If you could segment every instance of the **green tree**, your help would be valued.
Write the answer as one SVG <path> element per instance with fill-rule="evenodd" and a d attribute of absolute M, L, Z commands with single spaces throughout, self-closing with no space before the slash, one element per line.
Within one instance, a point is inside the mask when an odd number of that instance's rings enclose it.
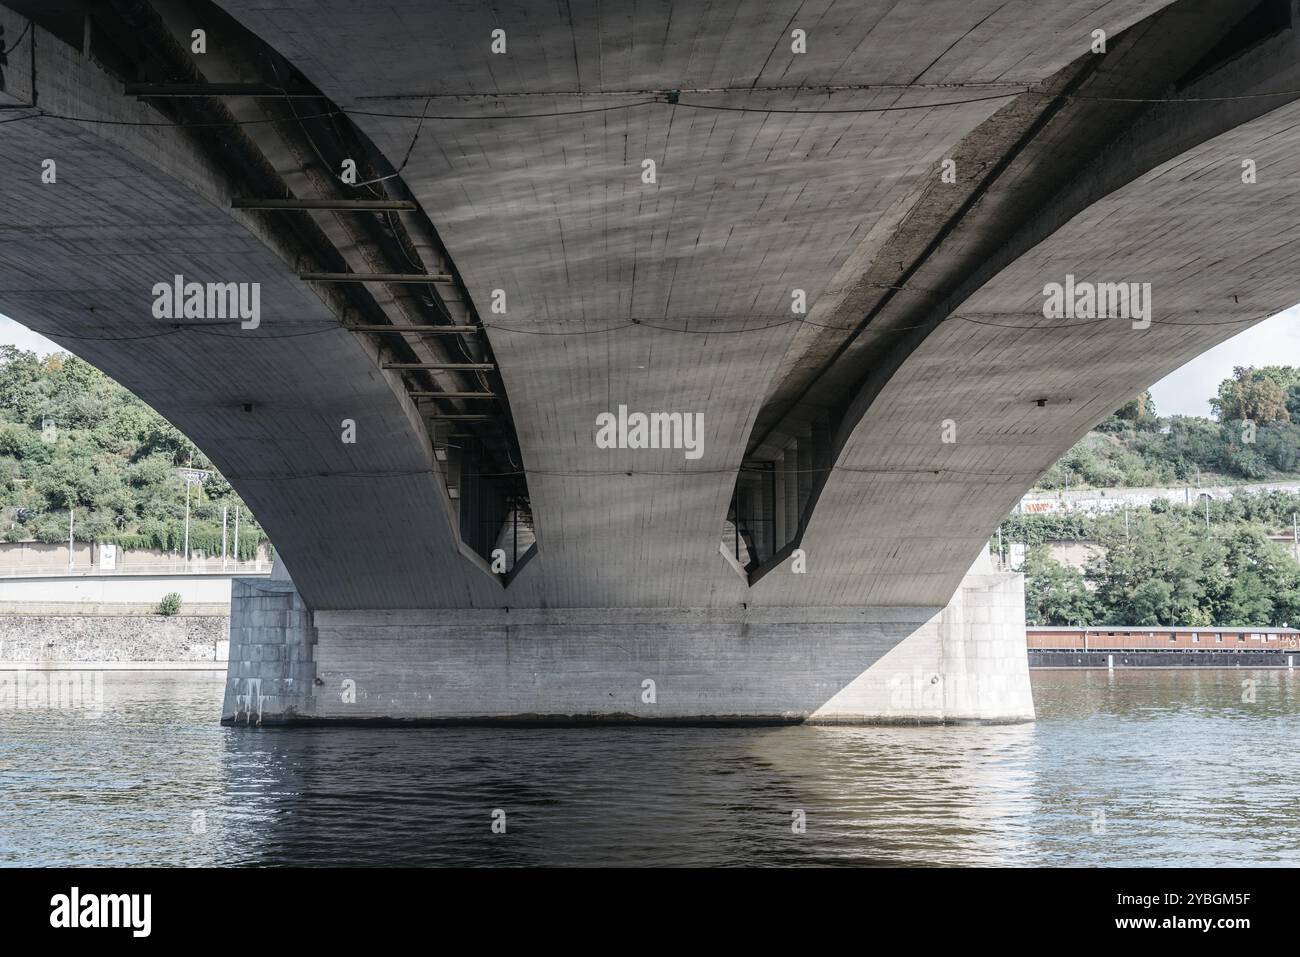
<path fill-rule="evenodd" d="M 1111 417 L 1098 426 L 1098 431 L 1119 432 L 1127 429 L 1135 431 L 1150 431 L 1159 427 L 1160 420 L 1156 412 L 1154 400 L 1149 390 L 1126 403 L 1113 413 Z"/>
<path fill-rule="evenodd" d="M 1025 580 L 1026 620 L 1028 624 L 1051 625 L 1092 624 L 1097 613 L 1097 602 L 1087 586 L 1083 573 L 1053 560 L 1044 546 L 1029 548 L 1024 566 Z"/>
<path fill-rule="evenodd" d="M 1288 422 L 1291 418 L 1286 404 L 1290 388 L 1300 380 L 1300 371 L 1289 367 L 1266 367 L 1262 369 L 1251 367 L 1235 367 L 1232 377 L 1221 382 L 1216 398 L 1211 399 L 1211 405 L 1221 423 L 1238 422 L 1249 420 L 1261 425 L 1273 422 Z"/>
<path fill-rule="evenodd" d="M 74 509 L 78 536 L 135 548 L 179 550 L 184 540 L 185 487 L 176 470 L 181 464 L 209 470 L 213 466 L 187 438 L 131 393 L 82 359 L 59 352 L 42 358 L 11 346 L 0 346 L 0 503 L 0 536 L 9 541 L 66 542 L 70 509 Z M 225 479 L 214 473 L 206 484 L 191 487 L 191 544 L 194 549 L 220 554 L 220 510 L 243 506 Z M 251 558 L 265 536 L 245 506 L 241 525 L 240 558 Z M 46 419 L 55 427 L 48 432 L 41 428 Z"/>
<path fill-rule="evenodd" d="M 1104 554 L 1089 565 L 1088 576 L 1095 584 L 1097 598 L 1107 623 L 1137 625 L 1209 625 L 1213 616 L 1206 600 L 1206 578 L 1217 574 L 1223 558 L 1222 545 L 1199 529 L 1174 517 L 1137 512 L 1126 530 L 1120 518 L 1112 516 L 1101 524 L 1099 538 Z"/>

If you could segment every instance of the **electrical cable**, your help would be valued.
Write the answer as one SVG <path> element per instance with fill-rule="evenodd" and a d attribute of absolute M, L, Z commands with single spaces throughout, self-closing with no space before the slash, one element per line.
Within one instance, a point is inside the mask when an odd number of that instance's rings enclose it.
<path fill-rule="evenodd" d="M 531 330 L 488 323 L 480 324 L 486 329 L 498 329 L 509 334 L 559 336 L 598 335 L 640 326 L 668 333 L 710 335 L 755 333 L 794 324 L 847 332 L 856 327 L 817 323 L 804 318 L 792 318 L 757 327 L 724 330 L 678 329 L 637 319 L 606 328 L 567 331 L 553 330 Z M 175 335 L 187 332 L 230 338 L 259 339 L 291 339 L 336 332 L 348 328 L 330 319 L 315 320 L 290 320 L 294 322 L 319 322 L 323 328 L 276 334 L 251 334 L 247 331 L 225 332 L 197 323 L 189 323 L 153 333 L 118 336 L 89 336 L 53 331 L 43 333 L 59 339 L 102 341 L 126 341 Z M 865 331 L 883 334 L 933 328 L 952 320 L 959 320 L 982 326 L 1019 330 L 1027 332 L 1072 330 L 1110 321 L 1131 322 L 1124 317 L 1105 317 L 1068 323 L 1051 320 L 1030 325 L 993 322 L 955 313 L 940 322 L 897 326 Z M 1186 327 L 1214 327 L 1256 322 L 1276 314 L 1270 312 L 1261 315 L 1220 321 L 1188 322 L 1152 319 L 1152 324 Z M 391 332 L 419 336 L 421 331 L 409 331 L 395 325 Z M 715 321 L 717 317 L 689 317 L 700 320 Z M 388 334 L 386 329 L 374 334 Z"/>
<path fill-rule="evenodd" d="M 415 120 L 421 125 L 426 121 L 465 122 L 493 122 L 508 120 L 562 117 L 604 113 L 655 104 L 705 111 L 792 114 L 872 114 L 945 108 L 1027 95 L 1101 103 L 1146 104 L 1196 104 L 1284 97 L 1300 98 L 1300 90 L 1273 91 L 1209 97 L 1134 97 L 1098 96 L 1076 93 L 1056 93 L 1026 87 L 1022 89 L 976 97 L 921 104 L 897 104 L 883 107 L 803 108 L 740 106 L 684 102 L 672 99 L 670 93 L 629 103 L 586 109 L 562 110 L 534 113 L 456 115 L 452 114 L 427 114 L 430 99 L 426 99 L 426 109 L 422 114 L 339 107 L 313 114 L 297 115 L 300 121 L 341 115 L 350 116 Z M 279 122 L 279 118 L 270 118 L 198 123 L 116 120 L 62 114 L 35 107 L 17 107 L 35 110 L 30 114 L 1 122 L 43 118 L 90 124 L 135 127 L 170 127 L 188 129 L 211 127 L 223 128 Z M 270 94 L 258 98 L 275 98 Z M 806 92 L 818 92 L 811 87 Z"/>
<path fill-rule="evenodd" d="M 5 56 L 14 51 L 24 38 L 32 25 L 32 21 L 28 20 L 26 25 L 14 42 L 12 46 L 0 52 L 0 55 Z"/>

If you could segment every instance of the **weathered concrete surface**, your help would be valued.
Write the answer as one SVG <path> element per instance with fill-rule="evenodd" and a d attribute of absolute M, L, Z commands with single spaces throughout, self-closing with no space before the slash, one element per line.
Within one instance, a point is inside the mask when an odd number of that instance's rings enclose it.
<path fill-rule="evenodd" d="M 1116 394 L 1135 395 L 1199 351 L 1300 299 L 1300 219 L 1277 211 L 1300 209 L 1300 153 L 1281 130 L 1296 131 L 1300 105 L 1293 104 L 1205 143 L 1092 205 L 961 303 L 956 313 L 969 319 L 945 322 L 931 334 L 876 397 L 848 437 L 801 544 L 830 567 L 812 586 L 826 601 L 860 593 L 865 574 L 873 601 L 884 601 L 928 587 L 942 591 L 953 572 L 940 556 L 981 546 L 996 521 L 1062 453 L 1116 406 Z M 1156 312 L 1149 329 L 1135 329 L 1125 320 L 1048 320 L 1042 314 L 1044 283 L 1063 280 L 1068 272 L 1088 281 L 1150 281 Z M 1249 156 L 1268 172 L 1258 185 L 1243 185 L 1241 161 Z M 778 596 L 809 590 L 778 573 L 769 576 Z M 955 422 L 957 442 L 943 443 L 944 421 Z"/>
<path fill-rule="evenodd" d="M 175 593 L 180 596 L 183 610 L 194 614 L 196 607 L 204 607 L 209 613 L 228 614 L 231 577 L 216 575 L 130 575 L 122 573 L 98 574 L 75 573 L 66 575 L 21 576 L 0 578 L 0 608 L 15 603 L 81 605 L 86 612 L 93 606 L 129 605 L 154 609 L 166 594 Z"/>
<path fill-rule="evenodd" d="M 973 721 L 1006 722 L 1031 719 L 1035 716 L 1026 650 L 1023 580 L 1021 575 L 995 572 L 987 554 L 982 554 L 939 617 L 938 626 L 921 629 L 897 645 L 810 717 L 813 722 L 894 721 Z"/>
<path fill-rule="evenodd" d="M 239 723 L 330 721 L 573 723 L 619 722 L 712 722 L 925 723 L 1033 720 L 1034 712 L 1027 674 L 1021 576 L 974 569 L 946 608 L 761 608 L 737 613 L 706 609 L 595 609 L 443 611 L 306 611 L 287 581 L 238 584 L 223 721 Z"/>
<path fill-rule="evenodd" d="M 222 720 L 260 725 L 267 716 L 272 721 L 289 721 L 316 714 L 314 649 L 317 640 L 311 614 L 291 582 L 282 580 L 237 579 L 233 582 L 229 661 Z"/>
<path fill-rule="evenodd" d="M 521 3 L 482 9 L 398 1 L 384 18 L 342 1 L 306 4 L 279 0 L 225 0 L 221 4 L 330 94 L 390 158 L 405 156 L 427 97 L 429 114 L 402 177 L 438 227 L 476 300 L 506 289 L 510 311 L 490 320 L 527 467 L 540 555 L 508 587 L 510 607 L 695 607 L 941 604 L 952 594 L 978 544 L 1026 487 L 1091 424 L 1168 370 L 1240 329 L 1209 313 L 1193 327 L 1159 327 L 1136 352 L 1108 329 L 1046 329 L 1015 351 L 1023 333 L 953 321 L 898 372 L 845 444 L 807 533 L 808 575 L 794 577 L 779 569 L 750 587 L 717 554 L 716 541 L 750 433 L 765 402 L 815 348 L 808 340 L 866 310 L 862 281 L 900 246 L 911 254 L 944 232 L 946 211 L 931 209 L 943 157 L 971 156 L 962 184 L 1008 154 L 1013 159 L 996 190 L 966 214 L 940 258 L 946 268 L 969 254 L 991 222 L 1032 220 L 1042 206 L 1059 213 L 1050 190 L 1020 188 L 1052 166 L 1051 145 L 1113 136 L 1146 107 L 1093 103 L 1082 126 L 1076 103 L 1036 133 L 1046 147 L 1015 162 L 1019 129 L 1003 93 L 1045 82 L 1081 61 L 1082 96 L 1122 95 L 1148 82 L 1158 97 L 1244 12 L 1236 3 L 1114 4 L 1082 11 L 1074 3 L 869 3 L 810 8 L 795 3 L 577 4 L 569 11 Z M 1140 142 L 1147 132 L 1177 154 L 1224 129 L 1222 117 L 1252 118 L 1283 99 L 1207 105 L 1179 119 L 1148 123 L 1115 152 L 1132 160 L 1128 180 L 1164 164 L 1097 212 L 1098 222 L 1142 221 L 1142 248 L 1101 227 L 1059 260 L 1078 273 L 1096 265 L 1124 278 L 1158 260 L 1168 268 L 1155 281 L 1180 287 L 1162 303 L 1209 300 L 1220 252 L 1213 229 L 1187 228 L 1200 215 L 1211 225 L 1280 196 L 1294 176 L 1272 177 L 1241 207 L 1238 178 L 1179 180 L 1181 163 Z M 703 410 L 706 423 L 705 457 L 686 464 L 678 451 L 599 451 L 592 440 L 595 415 L 622 403 L 633 409 Z M 1188 42 L 1179 47 L 1171 27 L 1140 22 L 1130 43 L 1088 64 L 1091 30 L 1103 27 L 1113 39 L 1138 20 L 1178 6 Z M 1258 319 L 1300 297 L 1283 266 L 1251 304 Z M 1279 111 L 1255 123 L 1250 143 L 1289 149 L 1291 121 Z M 1239 144 L 1220 140 L 1200 149 L 1206 163 L 1237 161 Z M 1031 389 L 1068 401 L 1068 413 L 1023 407 Z M 897 334 L 884 334 L 852 365 L 875 369 Z M 809 323 L 789 322 L 789 291 L 809 292 Z M 1019 310 L 1041 294 L 1041 276 L 1015 278 Z M 928 529 L 958 514 L 964 524 L 958 548 Z M 1232 88 L 1296 89 L 1276 70 Z M 1092 172 L 1079 178 L 1101 196 L 1129 181 Z M 486 39 L 496 25 L 508 29 L 510 54 L 492 57 Z M 810 54 L 789 53 L 788 27 L 807 26 Z M 941 422 L 952 417 L 961 426 L 958 447 L 939 444 Z M 1260 233 L 1236 248 L 1244 261 L 1273 245 Z M 700 109 L 641 102 L 669 89 Z M 1015 109 L 1047 115 L 1050 97 L 1026 97 Z M 642 158 L 657 161 L 657 185 L 639 180 Z M 904 108 L 883 114 L 822 111 L 886 106 Z M 964 314 L 970 291 L 944 307 Z M 1013 254 L 1033 261 L 1032 243 L 1020 243 Z"/>
<path fill-rule="evenodd" d="M 327 321 L 332 315 L 258 220 L 228 206 L 239 190 L 184 132 L 170 127 L 150 107 L 122 95 L 121 84 L 73 48 L 34 25 L 27 40 L 9 52 L 0 102 L 12 106 L 33 102 L 32 75 L 37 78 L 37 101 L 50 114 L 86 118 L 90 123 L 50 118 L 6 122 L 0 142 L 0 174 L 6 182 L 0 237 L 0 311 L 65 345 L 130 388 L 200 445 L 247 501 L 278 548 L 299 570 L 303 591 L 319 604 L 348 606 L 485 603 L 500 596 L 501 584 L 461 551 L 446 495 L 438 481 L 429 437 L 394 373 L 381 370 L 374 345 Z M 152 286 L 177 274 L 198 281 L 260 282 L 261 327 L 173 325 L 151 317 Z M 0 5 L 7 38 L 17 38 L 27 22 Z M 340 443 L 340 423 L 347 417 L 356 423 L 358 443 Z M 57 160 L 58 182 L 41 183 L 41 159 Z"/>
<path fill-rule="evenodd" d="M 948 605 L 949 629 L 979 626 L 954 593 L 985 538 L 1031 481 L 1098 419 L 1178 364 L 1296 299 L 1300 157 L 1293 11 L 1263 37 L 1199 65 L 1246 10 L 1231 0 L 1118 0 L 1081 13 L 1070 1 L 910 0 L 810 7 L 791 0 L 480 7 L 395 0 L 377 11 L 341 0 L 229 0 L 221 4 L 333 99 L 384 155 L 440 233 L 481 316 L 499 288 L 510 305 L 486 326 L 507 389 L 536 523 L 537 554 L 507 585 L 466 551 L 419 413 L 373 343 L 327 322 L 346 317 L 329 294 L 292 278 L 297 261 L 267 220 L 227 208 L 238 187 L 192 135 L 157 124 L 162 114 L 121 96 L 119 84 L 73 47 L 36 29 L 9 54 L 7 104 L 39 102 L 49 116 L 5 123 L 0 171 L 9 187 L 0 246 L 0 308 L 79 351 L 145 397 L 198 442 L 254 506 L 302 592 L 261 592 L 236 630 L 248 652 L 232 670 L 231 701 L 244 720 L 333 708 L 305 679 L 371 669 L 377 711 L 399 710 L 433 694 L 445 659 L 468 668 L 449 713 L 614 713 L 593 691 L 635 710 L 632 667 L 662 670 L 659 711 L 811 716 Z M 938 289 L 914 329 L 903 307 L 847 354 L 855 382 L 836 381 L 834 457 L 797 464 L 826 478 L 803 525 L 806 575 L 777 563 L 758 581 L 739 573 L 718 550 L 719 533 L 760 412 L 829 345 L 811 325 L 860 313 L 883 270 L 918 279 L 891 302 Z M 160 328 L 147 314 L 149 288 L 172 275 L 262 283 L 263 334 Z M 1070 272 L 1095 281 L 1151 281 L 1157 312 L 1152 328 L 1042 321 L 1042 287 Z M 696 462 L 677 450 L 603 451 L 593 443 L 596 414 L 619 407 L 704 414 L 704 455 Z M 963 202 L 938 202 L 942 159 L 970 159 Z M 569 690 L 561 669 L 525 681 L 518 654 L 587 671 L 592 681 Z M 1204 93 L 1174 107 L 1105 99 L 1147 87 L 1158 95 Z M 841 699 L 844 714 L 876 714 L 874 678 Z M 748 688 L 721 691 L 703 661 L 748 673 Z M 180 38 L 199 0 L 160 0 Z M 917 654 L 970 665 L 951 634 Z M 811 52 L 791 55 L 787 30 L 807 17 Z M 33 175 L 41 156 L 63 157 L 58 186 Z M 496 670 L 498 698 L 472 685 L 476 663 Z M 947 719 L 975 700 L 954 691 L 954 706 L 914 703 Z M 512 52 L 493 58 L 488 35 L 504 22 Z M 1097 27 L 1117 39 L 1104 59 L 1087 52 Z M 809 322 L 790 319 L 793 288 L 808 292 Z M 888 262 L 898 250 L 925 260 L 915 273 Z M 1258 160 L 1259 183 L 1241 184 L 1241 158 Z M 359 444 L 339 442 L 342 420 L 357 422 Z M 790 689 L 778 686 L 778 665 L 800 675 Z M 657 162 L 657 182 L 641 182 L 643 159 Z M 262 123 L 255 101 L 245 101 L 239 116 Z M 11 37 L 25 25 L 0 8 Z M 1089 161 L 1053 166 L 1083 149 Z"/>
<path fill-rule="evenodd" d="M 950 149 L 1008 101 L 996 98 L 1048 77 L 1085 51 L 1095 25 L 1116 32 L 1163 3 L 1114 2 L 1092 17 L 1069 2 L 1009 4 L 963 0 L 803 7 L 794 2 L 574 4 L 570 10 L 515 2 L 491 10 L 406 0 L 387 5 L 385 17 L 346 1 L 229 0 L 220 4 L 289 59 L 337 102 L 360 111 L 420 115 L 425 92 L 437 96 L 428 113 L 469 118 L 427 120 L 402 177 L 435 222 L 476 300 L 486 305 L 494 288 L 506 289 L 509 312 L 491 319 L 490 338 L 502 366 L 528 474 L 540 555 L 509 586 L 509 606 L 737 607 L 743 602 L 783 605 L 823 604 L 811 581 L 826 570 L 816 563 L 801 582 L 816 599 L 752 593 L 719 557 L 717 543 L 750 428 L 799 324 L 790 322 L 790 288 L 806 288 L 815 322 L 851 287 Z M 597 450 L 593 441 L 595 416 L 623 402 L 632 409 L 705 412 L 704 458 L 687 464 L 679 451 Z M 356 114 L 353 119 L 389 157 L 400 159 L 412 142 L 415 120 Z M 504 119 L 506 115 L 589 110 L 640 102 L 665 89 L 686 89 L 681 100 L 755 112 L 719 112 L 655 105 L 537 119 Z M 928 586 L 894 600 L 899 604 L 943 604 L 976 550 L 966 551 L 942 596 Z M 869 114 L 783 111 L 954 104 Z M 797 24 L 810 32 L 810 55 L 791 54 L 788 33 Z M 487 38 L 501 24 L 511 39 L 508 56 L 490 56 Z M 643 158 L 657 162 L 658 184 L 639 182 Z M 835 604 L 875 604 L 842 594 Z"/>
<path fill-rule="evenodd" d="M 1233 332 L 1218 311 L 1149 332 L 1141 348 L 1103 328 L 1008 330 L 951 321 L 932 333 L 858 419 L 807 529 L 808 574 L 795 577 L 779 569 L 751 586 L 717 552 L 723 518 L 757 413 L 806 347 L 810 326 L 789 321 L 789 289 L 808 290 L 811 322 L 839 321 L 892 236 L 942 226 L 927 210 L 940 160 L 976 137 L 986 153 L 1011 146 L 1006 104 L 1085 57 L 1095 27 L 1114 35 L 1169 3 L 1118 2 L 1081 14 L 1072 3 L 916 2 L 807 9 L 785 2 L 579 6 L 572 18 L 524 3 L 486 11 L 403 0 L 375 13 L 356 4 L 237 0 L 222 4 L 339 102 L 396 166 L 408 150 L 427 94 L 433 106 L 401 176 L 437 226 L 477 302 L 505 288 L 510 306 L 487 330 L 505 378 L 527 469 L 539 552 L 505 588 L 463 551 L 418 415 L 368 343 L 343 330 L 295 326 L 330 315 L 258 220 L 227 208 L 235 187 L 177 130 L 52 119 L 8 123 L 0 163 L 7 182 L 7 231 L 0 236 L 0 308 L 73 347 L 137 391 L 199 442 L 253 505 L 315 608 L 549 607 L 708 608 L 945 604 L 982 539 L 1033 478 L 1095 420 L 1165 371 Z M 1083 241 L 1054 238 L 1052 269 L 1036 270 L 1032 245 L 1002 275 L 977 278 L 999 302 L 972 311 L 1024 316 L 1047 275 L 1096 267 L 1127 275 L 1144 253 L 1098 224 L 1138 220 L 1160 284 L 1181 302 L 1228 302 L 1214 290 L 1258 254 L 1273 257 L 1266 288 L 1235 304 L 1265 312 L 1297 298 L 1283 245 L 1261 231 L 1236 237 L 1234 261 L 1220 257 L 1215 229 L 1243 212 L 1290 208 L 1291 120 L 1279 109 L 1188 154 L 1205 173 L 1193 183 L 1177 158 L 1100 203 Z M 127 98 L 93 61 L 38 28 L 9 55 L 7 101 L 30 102 L 33 48 L 40 106 L 57 115 L 157 124 L 160 114 Z M 265 328 L 247 335 L 159 329 L 144 310 L 152 282 L 173 274 L 261 281 Z M 688 464 L 676 450 L 607 451 L 593 445 L 595 415 L 621 405 L 705 413 L 705 457 Z M 1257 146 L 1272 168 L 1249 195 L 1216 167 Z M 1215 126 L 1198 114 L 1155 139 L 1192 145 Z M 497 18 L 514 25 L 510 55 L 492 58 L 485 39 Z M 29 175 L 33 156 L 63 157 L 59 185 Z M 809 55 L 788 54 L 786 25 L 808 17 Z M 706 109 L 636 102 L 669 88 Z M 1099 69 L 1140 70 L 1140 48 Z M 937 442 L 945 417 L 960 425 L 956 447 Z M 641 184 L 641 158 L 657 159 L 659 183 Z M 343 418 L 358 422 L 359 445 L 338 441 Z M 963 546 L 949 547 L 951 517 L 962 516 Z M 1025 409 L 1031 388 L 1060 401 Z M 995 205 L 1023 217 L 1012 188 Z M 1142 128 L 1125 154 L 1147 159 Z M 1230 4 L 1177 4 L 1226 16 Z M 0 8 L 11 36 L 25 24 Z M 1029 173 L 1012 166 L 1011 187 Z"/>

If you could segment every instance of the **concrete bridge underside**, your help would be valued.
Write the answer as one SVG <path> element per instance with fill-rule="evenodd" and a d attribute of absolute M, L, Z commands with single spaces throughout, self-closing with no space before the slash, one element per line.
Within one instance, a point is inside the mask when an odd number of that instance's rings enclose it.
<path fill-rule="evenodd" d="M 1291 4 L 1120 0 L 1083 12 L 1073 2 L 635 3 L 469 7 L 396 0 L 379 12 L 338 0 L 121 3 L 105 4 L 137 26 L 143 5 L 184 50 L 193 27 L 206 28 L 210 53 L 191 56 L 201 82 L 312 87 L 289 114 L 282 99 L 218 98 L 261 180 L 231 165 L 221 146 L 159 103 L 123 96 L 125 40 L 98 56 L 93 36 L 114 37 L 109 11 L 95 13 L 88 56 L 38 19 L 4 64 L 6 122 L 0 140 L 8 215 L 0 251 L 0 309 L 95 362 L 184 429 L 231 479 L 270 533 L 293 581 L 247 585 L 234 628 L 227 718 L 588 718 L 790 720 L 1011 720 L 1031 717 L 1018 581 L 971 564 L 1014 501 L 1094 423 L 1179 364 L 1300 298 L 1296 35 Z M 401 271 L 455 272 L 434 294 L 476 322 L 505 399 L 493 411 L 535 529 L 536 553 L 503 577 L 470 542 L 439 451 L 457 443 L 445 420 L 430 425 L 386 338 L 342 328 L 362 308 L 408 318 L 421 306 L 382 286 L 364 303 L 298 278 L 304 245 L 355 270 L 376 259 L 336 213 L 290 213 L 309 222 L 288 234 L 275 216 L 229 207 L 268 182 L 294 196 L 378 194 L 341 186 L 311 114 L 338 109 L 339 142 L 366 143 L 385 178 L 378 191 L 418 207 L 399 215 L 420 254 Z M 262 327 L 169 326 L 149 314 L 150 287 L 171 277 L 262 283 Z M 1043 287 L 1070 274 L 1086 281 L 1151 283 L 1152 322 L 1044 319 Z M 595 416 L 618 409 L 704 413 L 703 452 L 597 449 Z M 40 183 L 41 158 L 58 158 L 58 184 Z M 27 21 L 0 6 L 9 44 Z M 417 334 L 403 335 L 416 357 L 440 356 Z M 807 31 L 807 54 L 790 52 L 792 29 Z M 357 422 L 357 444 L 340 442 L 341 420 Z M 805 291 L 808 314 L 791 314 L 793 289 Z M 489 50 L 496 28 L 506 30 L 507 53 Z M 642 182 L 643 159 L 655 160 L 657 183 Z"/>

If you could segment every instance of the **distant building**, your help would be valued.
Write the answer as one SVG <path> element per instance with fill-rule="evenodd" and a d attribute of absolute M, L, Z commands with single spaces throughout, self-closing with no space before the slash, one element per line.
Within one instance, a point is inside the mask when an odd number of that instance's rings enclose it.
<path fill-rule="evenodd" d="M 1154 650 L 1181 649 L 1235 651 L 1300 651 L 1300 628 L 1236 627 L 1206 627 L 1202 628 L 1147 626 L 1101 626 L 1084 628 L 1072 626 L 1027 626 L 1027 644 L 1030 649 L 1085 651 L 1116 650 Z"/>

